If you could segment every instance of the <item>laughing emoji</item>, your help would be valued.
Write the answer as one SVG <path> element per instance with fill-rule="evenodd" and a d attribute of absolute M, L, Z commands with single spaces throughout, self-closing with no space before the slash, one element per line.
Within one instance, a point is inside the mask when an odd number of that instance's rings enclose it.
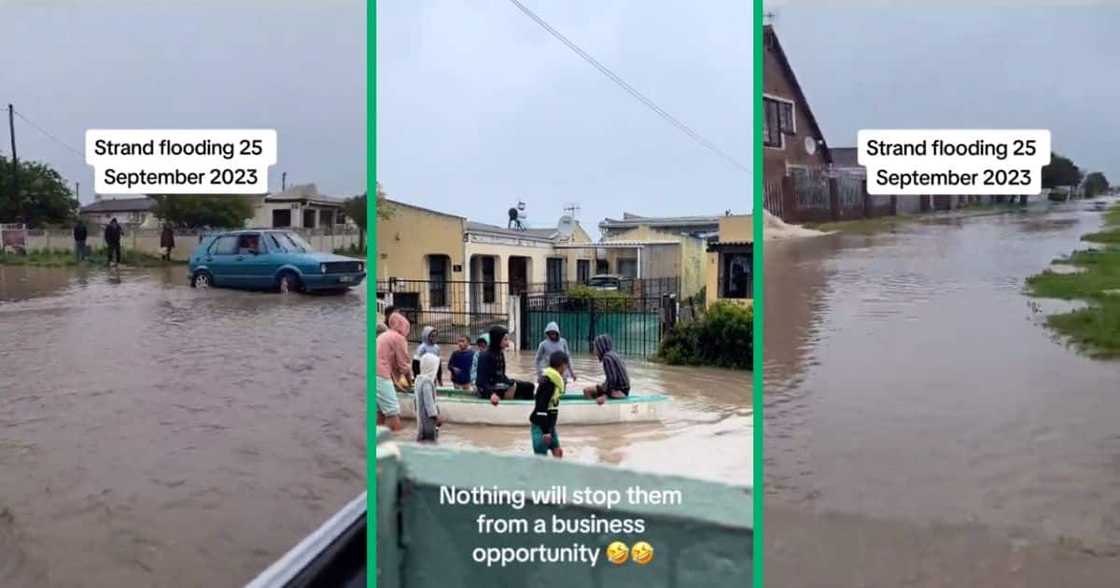
<path fill-rule="evenodd" d="M 631 557 L 636 564 L 643 565 L 652 562 L 654 555 L 654 549 L 649 543 L 642 541 L 634 544 L 631 550 Z"/>
<path fill-rule="evenodd" d="M 627 545 L 620 541 L 615 541 L 608 545 L 606 552 L 607 559 L 612 563 L 616 565 L 620 565 L 624 563 L 628 560 L 630 551 Z"/>

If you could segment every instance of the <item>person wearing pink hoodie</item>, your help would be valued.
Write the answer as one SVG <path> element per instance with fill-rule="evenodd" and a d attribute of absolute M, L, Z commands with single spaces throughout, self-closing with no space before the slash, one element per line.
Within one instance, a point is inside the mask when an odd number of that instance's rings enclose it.
<path fill-rule="evenodd" d="M 401 427 L 399 399 L 396 390 L 396 383 L 404 379 L 408 387 L 412 387 L 413 377 L 407 339 L 410 329 L 410 322 L 401 313 L 392 313 L 388 319 L 389 329 L 377 336 L 376 342 L 377 362 L 376 374 L 377 378 L 377 425 L 386 425 L 393 431 L 399 431 Z"/>

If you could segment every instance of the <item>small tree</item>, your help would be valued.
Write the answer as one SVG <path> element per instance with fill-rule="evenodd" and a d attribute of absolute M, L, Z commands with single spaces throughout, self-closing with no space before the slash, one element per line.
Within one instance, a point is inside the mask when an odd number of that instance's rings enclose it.
<path fill-rule="evenodd" d="M 176 227 L 195 228 L 204 226 L 218 228 L 239 228 L 245 226 L 245 221 L 253 216 L 253 208 L 249 200 L 241 196 L 219 195 L 193 196 L 178 195 L 152 195 L 156 203 L 152 211 L 158 218 Z"/>
<path fill-rule="evenodd" d="M 50 224 L 63 224 L 71 222 L 75 218 L 79 204 L 67 183 L 57 171 L 45 163 L 21 161 L 17 172 L 18 186 L 18 194 L 12 194 L 12 167 L 10 159 L 0 155 L 0 222 L 22 222 L 34 227 Z"/>
<path fill-rule="evenodd" d="M 1085 192 L 1085 196 L 1090 198 L 1108 192 L 1110 188 L 1110 184 L 1102 172 L 1092 172 L 1086 176 L 1083 184 L 1083 188 Z"/>
<path fill-rule="evenodd" d="M 1062 186 L 1076 186 L 1080 185 L 1083 177 L 1082 172 L 1070 159 L 1052 152 L 1051 158 L 1051 162 L 1042 168 L 1041 175 L 1042 188 L 1054 188 Z"/>

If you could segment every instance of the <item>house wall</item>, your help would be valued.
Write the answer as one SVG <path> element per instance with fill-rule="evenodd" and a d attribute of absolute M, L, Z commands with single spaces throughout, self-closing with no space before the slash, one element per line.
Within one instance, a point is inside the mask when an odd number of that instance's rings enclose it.
<path fill-rule="evenodd" d="M 342 210 L 341 206 L 327 206 L 319 204 L 302 204 L 298 202 L 265 202 L 255 206 L 253 217 L 246 221 L 246 226 L 253 227 L 273 227 L 272 210 L 290 210 L 292 218 L 291 227 L 296 228 L 304 228 L 304 210 L 315 210 L 315 228 L 322 228 L 322 211 L 326 210 L 332 212 L 335 216 L 335 224 L 337 224 L 337 219 Z"/>
<path fill-rule="evenodd" d="M 123 211 L 119 212 L 104 212 L 82 213 L 78 216 L 90 227 L 108 225 L 112 218 L 116 218 L 120 224 L 137 228 L 154 228 L 159 227 L 159 220 L 151 213 L 147 211 Z"/>
<path fill-rule="evenodd" d="M 794 112 L 796 135 L 786 135 L 784 149 L 764 147 L 764 174 L 767 182 L 775 181 L 786 175 L 787 165 L 825 166 L 826 162 L 822 150 L 818 149 L 813 155 L 809 155 L 804 149 L 804 138 L 812 136 L 816 139 L 822 138 L 813 134 L 806 104 L 798 100 L 793 84 L 774 49 L 774 43 L 765 42 L 764 65 L 764 94 L 795 102 Z"/>
<path fill-rule="evenodd" d="M 749 307 L 753 305 L 753 299 L 748 298 L 744 299 L 740 298 L 721 298 L 719 295 L 719 286 L 718 282 L 719 274 L 719 252 L 706 252 L 705 301 L 706 305 L 711 305 L 718 301 L 726 302 L 745 307 Z"/>
<path fill-rule="evenodd" d="M 719 240 L 724 242 L 753 241 L 753 227 L 751 215 L 732 215 L 720 218 L 719 227 Z"/>
<path fill-rule="evenodd" d="M 433 212 L 395 202 L 390 202 L 391 216 L 387 219 L 377 219 L 377 280 L 385 280 L 391 277 L 407 280 L 429 280 L 427 257 L 434 254 L 446 255 L 451 259 L 452 269 L 448 279 L 457 281 L 467 279 L 464 252 L 465 219 L 458 217 Z M 453 271 L 458 266 L 461 271 Z"/>
<path fill-rule="evenodd" d="M 135 250 L 152 256 L 161 254 L 160 238 L 161 230 L 158 226 L 149 228 L 138 228 L 125 226 L 121 245 L 124 250 Z M 359 238 L 356 229 L 351 228 L 330 235 L 311 231 L 297 230 L 317 251 L 328 252 L 357 245 Z M 27 249 L 31 251 L 38 250 L 73 249 L 74 245 L 71 229 L 63 230 L 30 230 L 27 239 Z M 199 232 L 184 229 L 175 231 L 175 247 L 172 252 L 172 259 L 182 261 L 187 260 L 199 243 Z M 90 226 L 86 247 L 97 249 L 104 247 L 103 235 L 98 227 Z"/>
<path fill-rule="evenodd" d="M 688 297 L 698 292 L 705 284 L 706 277 L 705 242 L 698 238 L 655 229 L 645 224 L 613 235 L 604 241 L 636 241 L 640 242 L 659 241 L 675 241 L 680 245 L 672 248 L 657 246 L 647 247 L 642 253 L 643 278 L 677 277 L 680 279 L 681 297 Z M 618 273 L 618 260 L 625 258 L 633 259 L 637 257 L 636 249 L 607 249 L 606 255 L 611 273 Z M 671 259 L 661 260 L 659 256 L 671 256 Z"/>

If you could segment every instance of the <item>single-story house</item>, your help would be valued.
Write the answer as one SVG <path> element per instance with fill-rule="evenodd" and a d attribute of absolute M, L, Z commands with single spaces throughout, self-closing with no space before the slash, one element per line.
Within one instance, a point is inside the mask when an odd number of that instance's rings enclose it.
<path fill-rule="evenodd" d="M 254 216 L 247 225 L 258 227 L 321 229 L 328 230 L 334 226 L 348 223 L 343 209 L 344 199 L 324 195 L 319 193 L 314 183 L 293 186 L 282 191 L 267 194 L 256 203 Z"/>
<path fill-rule="evenodd" d="M 79 208 L 79 216 L 87 225 L 108 225 L 111 219 L 116 218 L 118 223 L 135 228 L 157 228 L 160 223 L 152 212 L 156 203 L 154 199 L 146 196 L 136 197 L 106 198 L 98 195 L 93 203 Z"/>
<path fill-rule="evenodd" d="M 711 304 L 720 301 L 729 301 L 736 304 L 751 305 L 753 301 L 753 236 L 752 215 L 729 215 L 720 218 L 718 239 L 709 242 L 707 249 L 706 303 Z"/>

